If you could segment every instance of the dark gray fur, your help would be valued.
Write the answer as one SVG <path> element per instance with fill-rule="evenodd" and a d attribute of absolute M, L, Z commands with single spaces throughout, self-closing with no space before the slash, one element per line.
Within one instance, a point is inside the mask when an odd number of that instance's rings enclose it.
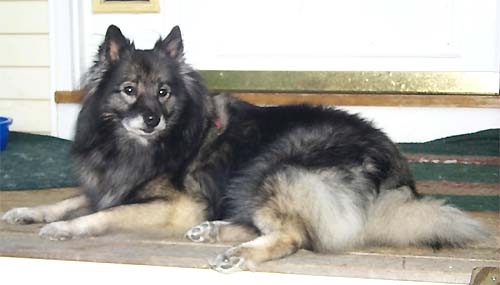
<path fill-rule="evenodd" d="M 90 69 L 84 88 L 86 95 L 78 121 L 73 153 L 75 169 L 81 185 L 95 210 L 169 197 L 156 191 L 149 193 L 145 185 L 161 174 L 169 178 L 169 190 L 184 192 L 203 204 L 207 220 L 222 220 L 249 228 L 265 237 L 271 232 L 281 233 L 293 242 L 280 252 L 277 245 L 265 256 L 234 249 L 231 254 L 258 261 L 280 257 L 300 248 L 309 248 L 321 251 L 338 250 L 370 243 L 404 245 L 461 246 L 467 242 L 484 237 L 485 233 L 479 224 L 454 208 L 420 198 L 406 160 L 395 145 L 383 132 L 359 117 L 334 108 L 307 105 L 272 107 L 258 107 L 223 94 L 209 94 L 199 74 L 184 62 L 182 38 L 177 27 L 164 39 L 160 39 L 152 50 L 137 50 L 121 33 L 118 28 L 111 25 L 99 50 L 96 62 Z M 164 119 L 166 125 L 153 136 L 135 136 L 123 127 L 125 120 L 149 115 Z M 123 97 L 122 85 L 132 81 L 138 92 L 134 98 Z M 167 98 L 158 98 L 159 86 L 167 86 L 172 94 Z M 436 214 L 426 220 L 424 210 Z M 411 215 L 401 209 L 413 209 Z M 406 233 L 398 232 L 397 228 L 405 229 Z M 384 220 L 391 228 L 384 228 Z M 291 229 L 282 225 L 295 225 Z"/>

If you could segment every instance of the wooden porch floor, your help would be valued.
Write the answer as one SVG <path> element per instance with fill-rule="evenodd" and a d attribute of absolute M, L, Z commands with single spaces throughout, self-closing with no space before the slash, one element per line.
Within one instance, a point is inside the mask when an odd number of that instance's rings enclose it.
<path fill-rule="evenodd" d="M 464 249 L 442 250 L 435 252 L 431 249 L 411 248 L 398 249 L 388 248 L 366 248 L 362 250 L 333 255 L 321 255 L 303 251 L 284 259 L 265 263 L 258 267 L 257 271 L 330 276 L 386 279 L 441 282 L 465 284 L 469 282 L 473 268 L 487 266 L 500 267 L 500 215 L 496 212 L 475 212 L 470 214 L 482 221 L 491 230 L 492 235 L 487 241 Z M 38 237 L 38 231 L 42 225 L 10 225 L 0 221 L 0 256 L 22 257 L 114 263 L 154 265 L 208 269 L 207 261 L 230 246 L 226 244 L 194 244 L 182 239 L 172 238 L 160 230 L 143 233 L 112 234 L 100 237 L 86 239 L 65 241 L 54 241 L 44 240 Z M 31 206 L 58 201 L 75 194 L 76 190 L 70 188 L 48 190 L 0 192 L 0 215 L 12 207 Z"/>

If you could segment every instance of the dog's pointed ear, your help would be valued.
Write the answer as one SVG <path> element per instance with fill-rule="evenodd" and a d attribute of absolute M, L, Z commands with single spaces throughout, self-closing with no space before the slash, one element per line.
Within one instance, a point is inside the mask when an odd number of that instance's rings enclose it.
<path fill-rule="evenodd" d="M 114 25 L 110 25 L 107 30 L 104 41 L 101 45 L 99 49 L 99 61 L 108 63 L 112 64 L 119 60 L 126 52 L 133 48 L 133 46 L 128 39 L 124 37 L 121 31 L 118 27 Z"/>
<path fill-rule="evenodd" d="M 183 56 L 183 52 L 184 48 L 181 33 L 179 26 L 174 26 L 169 34 L 166 38 L 162 40 L 158 40 L 154 48 L 156 50 L 160 50 L 167 53 L 166 54 L 170 57 L 174 59 L 181 59 Z"/>

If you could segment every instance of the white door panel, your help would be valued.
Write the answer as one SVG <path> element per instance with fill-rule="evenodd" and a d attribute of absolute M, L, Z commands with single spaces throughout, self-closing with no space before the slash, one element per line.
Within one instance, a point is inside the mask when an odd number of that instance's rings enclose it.
<path fill-rule="evenodd" d="M 498 0 L 379 0 L 375 1 L 367 0 L 272 0 L 234 1 L 230 0 L 208 1 L 184 0 L 178 4 L 180 13 L 179 22 L 184 33 L 190 62 L 201 69 L 272 70 L 391 70 L 428 71 L 499 71 L 498 47 Z"/>

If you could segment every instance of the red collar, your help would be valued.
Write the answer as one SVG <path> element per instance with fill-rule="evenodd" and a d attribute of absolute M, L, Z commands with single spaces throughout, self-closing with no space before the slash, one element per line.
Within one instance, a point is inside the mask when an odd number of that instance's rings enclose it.
<path fill-rule="evenodd" d="M 216 120 L 212 122 L 214 123 L 213 124 L 218 130 L 222 129 L 222 122 L 220 120 Z"/>

